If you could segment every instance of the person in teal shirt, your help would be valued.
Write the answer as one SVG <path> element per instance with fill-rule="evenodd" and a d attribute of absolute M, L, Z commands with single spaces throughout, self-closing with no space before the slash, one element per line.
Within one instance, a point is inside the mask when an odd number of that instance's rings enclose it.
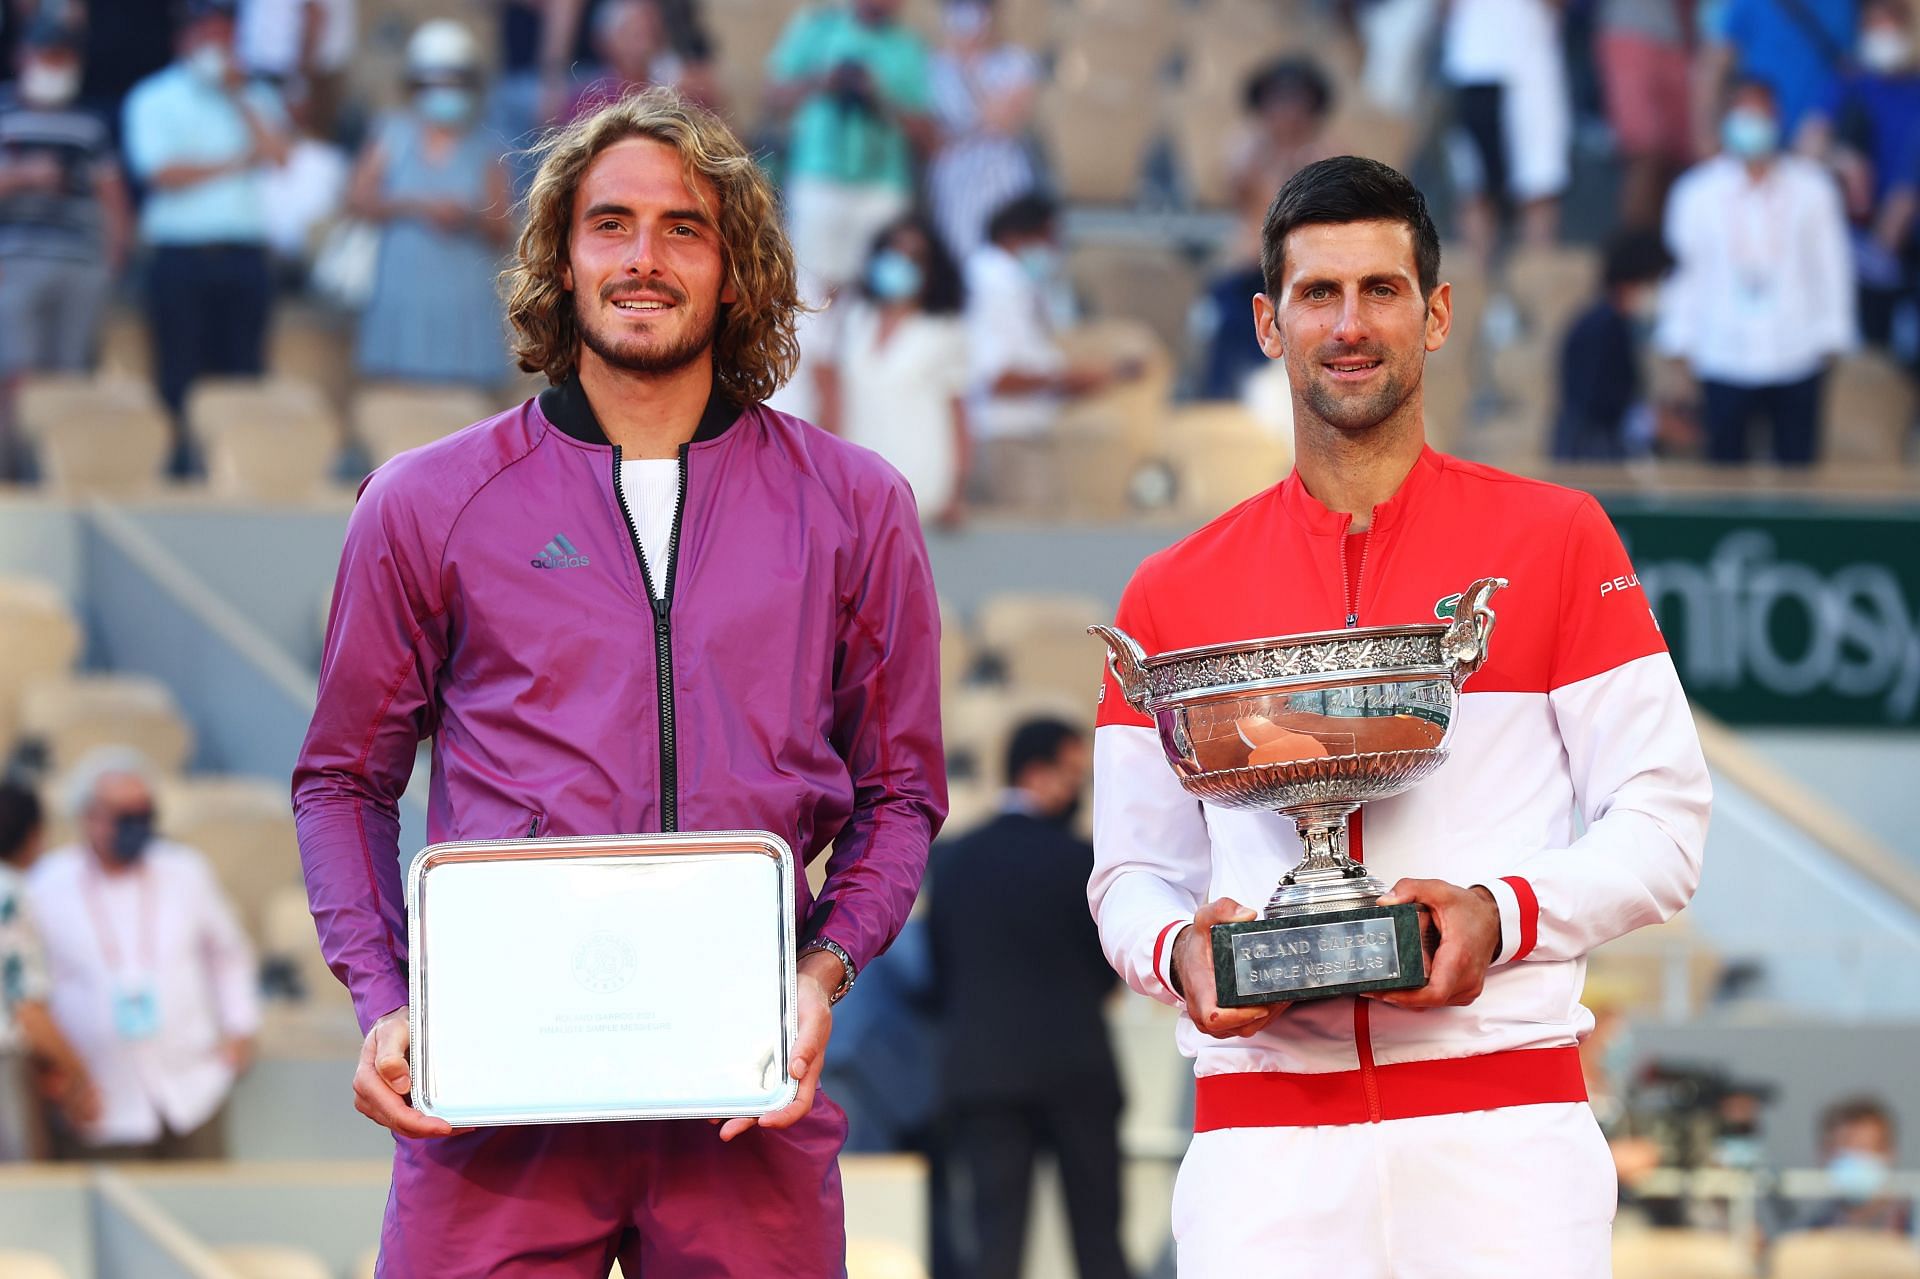
<path fill-rule="evenodd" d="M 775 111 L 791 112 L 791 141 L 787 164 L 787 198 L 790 235 L 798 264 L 827 290 L 836 288 L 858 275 L 868 245 L 879 231 L 902 216 L 913 204 L 915 148 L 931 140 L 928 112 L 929 49 L 918 34 L 897 20 L 901 0 L 852 0 L 803 10 L 793 18 L 769 59 L 769 100 Z"/>

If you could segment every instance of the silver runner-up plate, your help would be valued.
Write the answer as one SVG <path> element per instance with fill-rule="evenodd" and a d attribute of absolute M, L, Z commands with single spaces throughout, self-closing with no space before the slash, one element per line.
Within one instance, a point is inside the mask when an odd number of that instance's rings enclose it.
<path fill-rule="evenodd" d="M 410 1020 L 413 1105 L 458 1127 L 605 1120 L 757 1116 L 784 1107 L 797 1093 L 788 1067 L 797 1032 L 793 852 L 778 835 L 756 831 L 522 839 L 437 844 L 416 855 L 408 877 Z"/>

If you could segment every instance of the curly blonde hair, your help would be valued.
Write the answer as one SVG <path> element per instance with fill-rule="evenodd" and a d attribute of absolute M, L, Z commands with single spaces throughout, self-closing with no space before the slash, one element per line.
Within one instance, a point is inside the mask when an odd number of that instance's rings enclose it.
<path fill-rule="evenodd" d="M 664 86 L 626 96 L 548 135 L 533 150 L 541 162 L 526 199 L 526 214 L 513 264 L 502 273 L 513 352 L 522 371 L 543 373 L 555 385 L 577 372 L 581 339 L 571 294 L 563 287 L 574 201 L 581 179 L 595 158 L 611 145 L 632 138 L 649 138 L 673 147 L 681 157 L 689 188 L 704 201 L 696 176 L 709 180 L 718 196 L 717 217 L 725 268 L 738 300 L 723 307 L 714 345 L 714 372 L 724 394 L 739 404 L 764 402 L 791 377 L 799 354 L 794 328 L 801 309 L 794 264 L 773 188 L 758 164 L 723 121 Z"/>

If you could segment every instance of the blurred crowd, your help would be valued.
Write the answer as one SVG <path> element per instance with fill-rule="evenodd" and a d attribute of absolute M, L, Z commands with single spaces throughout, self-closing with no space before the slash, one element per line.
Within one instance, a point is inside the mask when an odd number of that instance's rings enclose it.
<path fill-rule="evenodd" d="M 813 306 L 800 373 L 774 403 L 879 449 L 911 477 L 927 519 L 956 523 L 973 500 L 1031 506 L 1050 475 L 1032 456 L 1067 412 L 1143 376 L 1140 356 L 1066 343 L 1089 287 L 1067 269 L 1095 202 L 1073 172 L 1101 138 L 1048 127 L 1048 93 L 1187 94 L 1206 107 L 1177 167 L 1129 156 L 1143 180 L 1122 202 L 1114 270 L 1140 235 L 1167 238 L 1155 213 L 1216 209 L 1171 247 L 1204 280 L 1178 345 L 1178 392 L 1204 402 L 1244 400 L 1284 437 L 1289 415 L 1251 332 L 1260 224 L 1273 191 L 1306 162 L 1356 148 L 1413 168 L 1444 214 L 1462 290 L 1497 295 L 1502 265 L 1578 237 L 1592 304 L 1557 332 L 1557 404 L 1537 432 L 1554 457 L 1608 461 L 1659 454 L 1804 465 L 1820 459 L 1827 371 L 1866 342 L 1920 369 L 1914 215 L 1920 183 L 1920 64 L 1906 0 L 1124 0 L 1081 16 L 1063 0 L 841 0 L 755 10 L 778 30 L 764 59 L 713 35 L 740 27 L 743 0 L 489 0 L 458 20 L 351 0 L 6 0 L 0 52 L 12 77 L 0 94 L 0 372 L 7 380 L 95 369 L 110 306 L 139 307 L 155 391 L 175 426 L 170 472 L 191 478 L 204 467 L 185 409 L 196 380 L 262 375 L 275 308 L 312 300 L 351 318 L 359 379 L 505 391 L 513 385 L 494 285 L 541 130 L 636 88 L 666 83 L 728 115 L 780 176 L 794 250 Z M 1247 30 L 1231 97 L 1195 88 L 1205 47 Z M 1196 37 L 1187 53 L 1125 54 L 1171 17 Z M 379 40 L 398 48 L 390 85 L 359 64 Z M 1498 334 L 1503 314 L 1475 296 L 1463 313 Z M 1612 208 L 1562 217 L 1576 185 Z M 32 473 L 20 442 L 0 438 L 6 472 Z"/>

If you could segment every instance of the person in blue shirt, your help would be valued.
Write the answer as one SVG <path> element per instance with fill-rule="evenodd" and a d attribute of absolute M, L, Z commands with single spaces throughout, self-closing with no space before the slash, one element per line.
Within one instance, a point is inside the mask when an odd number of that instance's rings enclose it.
<path fill-rule="evenodd" d="M 1866 0 L 1862 7 L 1855 68 L 1839 82 L 1832 97 L 1809 119 L 1809 144 L 1826 157 L 1841 182 L 1847 204 L 1859 291 L 1862 336 L 1870 343 L 1885 346 L 1894 343 L 1896 313 L 1910 304 L 1920 277 L 1920 263 L 1912 233 L 1920 173 L 1920 70 L 1907 0 Z M 1911 363 L 1916 354 L 1910 339 L 1902 355 Z"/>
<path fill-rule="evenodd" d="M 1699 96 L 1696 129 L 1702 154 L 1714 152 L 1722 103 L 1719 90 L 1735 76 L 1764 81 L 1774 87 L 1782 138 L 1798 146 L 1801 128 L 1820 107 L 1833 99 L 1853 53 L 1858 23 L 1857 0 L 1727 0 L 1710 23 L 1703 58 L 1703 82 L 1715 91 Z"/>
<path fill-rule="evenodd" d="M 189 387 L 201 375 L 257 375 L 262 373 L 271 294 L 264 184 L 265 168 L 285 162 L 288 145 L 284 113 L 274 89 L 246 81 L 234 54 L 235 8 L 231 0 L 188 0 L 173 62 L 133 87 L 122 112 L 127 166 L 146 193 L 139 220 L 139 237 L 149 251 L 147 301 L 158 389 L 175 422 L 176 439 L 172 469 L 176 476 L 189 474 L 195 463 L 182 416 Z"/>

